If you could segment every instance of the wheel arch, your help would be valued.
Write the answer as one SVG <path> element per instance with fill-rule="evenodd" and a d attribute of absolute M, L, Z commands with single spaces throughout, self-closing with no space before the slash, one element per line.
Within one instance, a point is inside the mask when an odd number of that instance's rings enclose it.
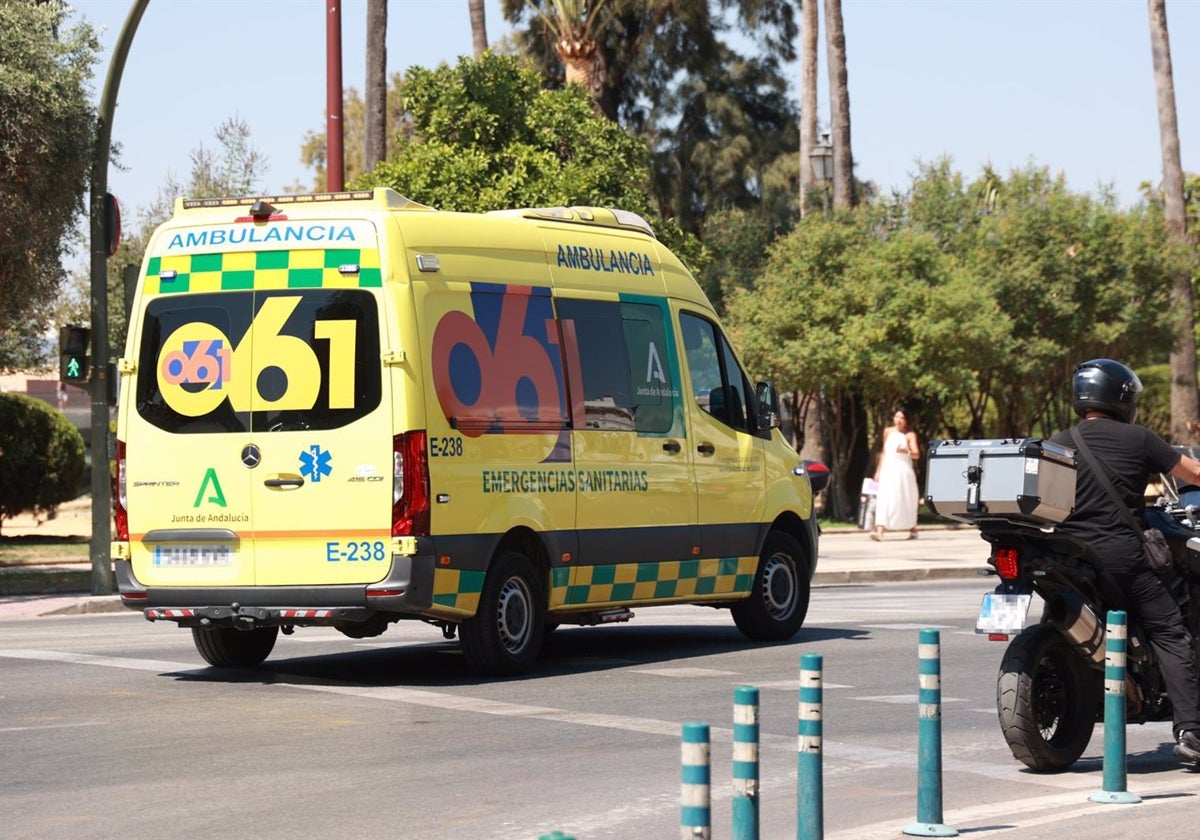
<path fill-rule="evenodd" d="M 788 534 L 797 540 L 805 552 L 804 561 L 807 567 L 807 575 L 810 580 L 815 572 L 817 558 L 818 534 L 815 518 L 803 519 L 792 510 L 784 510 L 768 526 L 763 528 L 757 549 L 760 554 L 770 533 L 776 531 Z"/>

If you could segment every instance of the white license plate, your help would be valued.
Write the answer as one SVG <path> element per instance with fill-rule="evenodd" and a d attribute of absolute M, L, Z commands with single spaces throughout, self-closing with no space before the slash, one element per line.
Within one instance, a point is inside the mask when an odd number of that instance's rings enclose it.
<path fill-rule="evenodd" d="M 1005 594 L 991 592 L 984 594 L 976 626 L 976 634 L 996 634 L 1015 635 L 1024 629 L 1026 618 L 1032 598 L 1031 594 Z"/>
<path fill-rule="evenodd" d="M 203 545 L 160 545 L 155 547 L 153 565 L 159 567 L 224 567 L 232 565 L 234 554 L 233 545 L 205 544 Z"/>

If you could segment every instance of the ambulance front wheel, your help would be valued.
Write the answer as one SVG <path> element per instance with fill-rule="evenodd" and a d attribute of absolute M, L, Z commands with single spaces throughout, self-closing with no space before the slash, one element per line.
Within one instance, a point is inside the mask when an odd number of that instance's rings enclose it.
<path fill-rule="evenodd" d="M 542 643 L 545 602 L 539 575 L 532 561 L 520 553 L 507 550 L 496 557 L 487 573 L 476 614 L 473 618 L 464 620 L 460 627 L 460 640 L 469 667 L 480 674 L 507 675 L 523 673 L 530 669 L 539 656 Z"/>
<path fill-rule="evenodd" d="M 756 572 L 750 597 L 734 605 L 731 610 L 735 624 L 747 638 L 757 641 L 781 641 L 789 639 L 801 628 L 809 606 L 810 588 L 804 552 L 798 540 L 785 532 L 771 532 L 765 541 Z"/>
<path fill-rule="evenodd" d="M 217 667 L 248 668 L 261 664 L 273 650 L 278 634 L 278 627 L 267 627 L 248 630 L 229 628 L 192 628 L 194 644 L 201 655 L 210 665 Z"/>

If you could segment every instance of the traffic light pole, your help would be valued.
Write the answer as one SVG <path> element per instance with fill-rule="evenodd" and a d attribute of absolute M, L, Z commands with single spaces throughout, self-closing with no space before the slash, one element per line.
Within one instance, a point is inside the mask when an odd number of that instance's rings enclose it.
<path fill-rule="evenodd" d="M 92 164 L 90 207 L 92 356 L 90 435 L 92 459 L 91 480 L 92 502 L 92 529 L 90 547 L 92 567 L 92 593 L 98 595 L 111 594 L 115 587 L 110 555 L 112 509 L 112 485 L 109 470 L 109 369 L 107 277 L 108 239 L 106 228 L 105 196 L 107 192 L 107 172 L 110 154 L 112 120 L 115 112 L 117 92 L 132 39 L 149 0 L 134 0 L 112 54 L 98 113 L 96 142 Z"/>

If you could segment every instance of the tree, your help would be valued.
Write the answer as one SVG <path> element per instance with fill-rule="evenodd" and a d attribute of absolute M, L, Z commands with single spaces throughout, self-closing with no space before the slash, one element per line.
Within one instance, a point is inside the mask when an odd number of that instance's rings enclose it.
<path fill-rule="evenodd" d="M 604 107 L 606 96 L 605 85 L 607 73 L 606 55 L 597 39 L 606 21 L 606 0 L 546 0 L 544 9 L 529 1 L 530 7 L 536 10 L 544 27 L 552 35 L 554 51 L 565 68 L 565 84 L 580 84 L 592 98 L 597 112 L 615 120 L 617 115 Z"/>
<path fill-rule="evenodd" d="M 833 204 L 835 208 L 850 208 L 857 205 L 853 172 L 853 157 L 851 144 L 850 113 L 844 27 L 841 8 L 841 0 L 825 0 L 825 14 L 827 38 L 828 73 L 830 88 L 831 129 L 833 149 Z"/>
<path fill-rule="evenodd" d="M 64 273 L 62 266 L 64 247 L 75 232 L 75 221 L 85 209 L 96 122 L 89 86 L 99 47 L 94 29 L 82 22 L 63 28 L 67 7 L 61 2 L 38 4 L 21 1 L 0 3 L 0 32 L 4 32 L 0 60 L 0 203 L 5 221 L 0 226 L 0 325 L 6 338 L 23 335 L 18 330 L 40 325 L 39 313 L 54 300 Z M 0 358 L 0 366 L 7 366 L 15 360 Z"/>
<path fill-rule="evenodd" d="M 371 171 L 386 157 L 387 139 L 386 111 L 387 97 L 387 58 L 386 45 L 387 23 L 387 0 L 367 0 L 367 33 L 365 91 L 364 170 Z"/>
<path fill-rule="evenodd" d="M 62 413 L 43 402 L 25 395 L 0 393 L 0 523 L 25 511 L 33 511 L 35 515 L 52 514 L 58 505 L 75 498 L 83 484 L 86 468 L 83 436 Z"/>
<path fill-rule="evenodd" d="M 1074 365 L 1087 358 L 1113 355 L 1139 367 L 1167 350 L 1172 328 L 1160 318 L 1168 299 L 1159 279 L 1187 256 L 1167 243 L 1158 209 L 1150 205 L 1122 212 L 1111 195 L 1098 198 L 1070 193 L 1063 179 L 1033 166 L 1002 177 L 986 169 L 970 184 L 944 160 L 922 166 L 907 193 L 848 212 L 809 217 L 771 247 L 767 264 L 751 290 L 737 289 L 727 296 L 727 321 L 751 371 L 773 378 L 782 391 L 821 392 L 829 419 L 829 459 L 839 481 L 832 491 L 833 515 L 848 519 L 869 464 L 858 437 L 882 428 L 898 403 L 916 408 L 923 437 L 1018 437 L 1049 434 L 1071 424 L 1070 383 Z"/>
<path fill-rule="evenodd" d="M 651 152 L 655 203 L 661 215 L 675 219 L 684 229 L 702 236 L 707 212 L 729 206 L 766 212 L 777 230 L 785 230 L 793 223 L 796 203 L 798 129 L 795 106 L 789 95 L 781 64 L 794 58 L 795 25 L 792 0 L 741 0 L 684 3 L 677 0 L 608 0 L 603 28 L 591 34 L 596 43 L 596 61 L 605 73 L 596 100 L 602 112 L 645 140 Z M 506 18 L 516 26 L 519 44 L 537 63 L 551 86 L 561 84 L 566 72 L 541 15 L 551 0 L 502 0 Z M 731 47 L 727 33 L 736 27 L 751 35 L 760 52 L 747 58 Z"/>
<path fill-rule="evenodd" d="M 469 12 L 471 24 L 473 49 L 473 55 L 477 60 L 488 48 L 488 40 L 486 32 L 485 11 L 484 0 L 468 0 Z"/>
<path fill-rule="evenodd" d="M 577 87 L 559 91 L 543 89 L 539 73 L 521 66 L 516 58 L 488 52 L 477 61 L 462 57 L 455 67 L 410 68 L 404 91 L 414 136 L 399 143 L 390 161 L 354 182 L 356 187 L 389 186 L 413 200 L 445 210 L 480 211 L 518 207 L 584 204 L 612 206 L 640 213 L 653 223 L 657 233 L 694 271 L 702 271 L 705 255 L 698 242 L 655 214 L 646 192 L 648 166 L 645 145 L 616 125 L 594 113 L 590 98 Z"/>
<path fill-rule="evenodd" d="M 1150 30 L 1163 166 L 1162 188 L 1165 224 L 1170 238 L 1179 243 L 1189 243 L 1185 211 L 1184 186 L 1165 0 L 1149 0 Z M 1197 383 L 1197 360 L 1193 295 L 1191 270 L 1184 270 L 1173 275 L 1171 290 L 1172 311 L 1178 322 L 1177 337 L 1170 354 L 1171 386 L 1171 438 L 1174 442 L 1193 444 L 1200 441 L 1200 406 Z"/>
<path fill-rule="evenodd" d="M 811 154 L 816 142 L 818 128 L 817 109 L 818 62 L 818 8 L 816 0 L 803 0 L 801 29 L 802 43 L 800 54 L 801 62 L 801 77 L 800 84 L 801 96 L 800 125 L 799 194 L 798 213 L 802 217 L 807 213 L 808 194 L 812 187 L 813 177 Z"/>

